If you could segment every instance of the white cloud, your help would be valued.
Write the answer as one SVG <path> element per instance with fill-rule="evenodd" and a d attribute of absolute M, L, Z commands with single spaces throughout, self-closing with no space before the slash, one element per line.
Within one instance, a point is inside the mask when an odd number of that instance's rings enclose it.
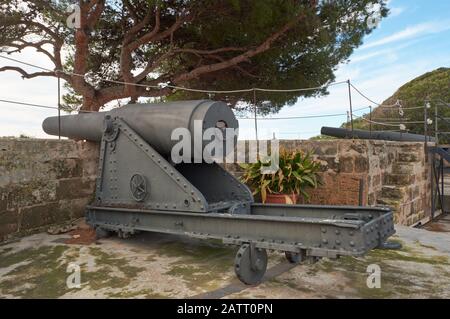
<path fill-rule="evenodd" d="M 405 10 L 405 8 L 401 7 L 392 7 L 394 8 L 389 8 L 390 12 L 389 17 L 390 18 L 396 17 L 402 14 Z"/>
<path fill-rule="evenodd" d="M 361 49 L 367 49 L 401 41 L 412 39 L 422 36 L 439 33 L 445 31 L 450 30 L 450 21 L 442 21 L 440 22 L 429 22 L 415 25 L 398 32 L 375 41 L 369 43 L 362 46 Z"/>

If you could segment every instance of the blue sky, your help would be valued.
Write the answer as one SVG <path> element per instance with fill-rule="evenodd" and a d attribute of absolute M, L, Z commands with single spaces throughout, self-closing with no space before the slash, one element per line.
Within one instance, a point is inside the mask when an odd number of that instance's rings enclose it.
<path fill-rule="evenodd" d="M 382 21 L 379 27 L 372 34 L 365 38 L 364 43 L 350 58 L 350 63 L 340 66 L 336 73 L 336 81 L 350 80 L 373 100 L 381 102 L 393 94 L 401 85 L 422 74 L 440 67 L 450 67 L 450 0 L 390 0 L 388 6 L 391 10 L 390 16 Z M 0 76 L 0 99 L 16 100 L 48 105 L 57 105 L 56 79 L 44 79 L 22 80 L 20 76 L 11 72 L 2 72 Z M 281 139 L 305 139 L 319 134 L 321 126 L 338 126 L 346 121 L 346 114 L 341 117 L 268 121 L 258 121 L 259 138 L 271 138 L 274 134 Z M 0 120 L 0 136 L 25 134 L 36 137 L 49 137 L 41 130 L 41 123 L 45 117 L 55 115 L 55 111 L 16 106 L 0 102 L 2 113 Z M 348 109 L 348 89 L 344 84 L 329 89 L 330 94 L 322 98 L 300 100 L 293 106 L 284 108 L 276 117 L 289 117 L 341 113 L 345 114 Z M 14 57 L 47 67 L 52 67 L 46 59 L 30 50 Z M 240 139 L 254 138 L 254 121 L 240 120 Z M 354 93 L 354 109 L 366 107 L 371 103 Z M 0 67 L 6 63 L 1 59 Z"/>

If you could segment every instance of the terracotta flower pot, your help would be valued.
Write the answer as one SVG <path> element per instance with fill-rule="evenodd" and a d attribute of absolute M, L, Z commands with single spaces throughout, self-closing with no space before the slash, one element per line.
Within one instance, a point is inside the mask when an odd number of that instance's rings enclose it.
<path fill-rule="evenodd" d="M 267 194 L 266 200 L 265 204 L 296 204 L 298 201 L 299 196 L 296 194 Z"/>

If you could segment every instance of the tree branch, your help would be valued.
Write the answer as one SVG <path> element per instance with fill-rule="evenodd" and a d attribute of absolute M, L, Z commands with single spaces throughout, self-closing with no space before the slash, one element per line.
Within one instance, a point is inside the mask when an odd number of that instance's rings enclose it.
<path fill-rule="evenodd" d="M 95 8 L 92 13 L 90 13 L 88 18 L 87 20 L 87 24 L 90 29 L 94 28 L 94 27 L 99 20 L 104 9 L 105 1 L 106 0 L 94 0 L 93 3 L 95 3 L 91 6 L 95 5 Z"/>
<path fill-rule="evenodd" d="M 177 17 L 175 22 L 167 29 L 162 32 L 158 33 L 160 28 L 160 18 L 158 13 L 156 16 L 156 20 L 154 29 L 150 32 L 146 34 L 134 41 L 129 44 L 128 46 L 131 51 L 135 50 L 141 46 L 152 41 L 158 41 L 173 35 L 174 32 L 180 28 L 182 24 L 189 21 L 193 18 L 193 13 L 178 17 Z"/>
<path fill-rule="evenodd" d="M 175 83 L 179 83 L 188 81 L 198 77 L 200 75 L 217 71 L 231 67 L 248 60 L 252 57 L 264 52 L 270 49 L 271 45 L 283 35 L 301 21 L 305 16 L 304 14 L 300 14 L 293 20 L 284 25 L 281 29 L 270 36 L 262 43 L 257 47 L 253 49 L 249 50 L 244 53 L 225 61 L 213 64 L 201 66 L 187 73 L 178 76 L 172 81 Z"/>
<path fill-rule="evenodd" d="M 223 47 L 225 48 L 221 48 L 212 50 L 201 50 L 184 48 L 175 50 L 175 52 L 186 53 L 190 53 L 198 55 L 210 55 L 227 52 L 236 52 L 236 51 L 240 52 L 244 52 L 248 50 L 248 48 L 230 47 Z"/>
<path fill-rule="evenodd" d="M 126 39 L 127 40 L 131 39 L 133 35 L 134 35 L 144 28 L 145 26 L 149 24 L 152 16 L 152 10 L 148 10 L 147 14 L 145 15 L 144 19 L 139 22 L 138 23 L 136 19 L 136 24 L 128 31 L 124 39 L 124 43 Z M 157 32 L 159 31 L 160 23 L 160 10 L 158 7 L 155 11 L 155 26 L 153 30 L 150 32 Z M 137 20 L 137 15 L 136 18 Z"/>
<path fill-rule="evenodd" d="M 23 79 L 24 78 L 29 79 L 41 76 L 52 76 L 52 77 L 56 76 L 56 72 L 41 72 L 29 73 L 22 69 L 23 68 L 10 66 L 0 67 L 0 72 L 7 71 L 15 71 L 21 74 Z"/>
<path fill-rule="evenodd" d="M 7 46 L 16 48 L 16 50 L 10 51 L 8 53 L 20 52 L 22 50 L 28 47 L 32 47 L 36 49 L 37 51 L 42 53 L 46 55 L 55 65 L 56 67 L 57 62 L 55 58 L 55 57 L 42 47 L 43 45 L 48 44 L 55 46 L 55 43 L 51 41 L 47 40 L 43 40 L 35 43 L 26 41 L 22 39 L 17 39 L 16 42 L 20 42 L 20 44 L 18 44 L 12 43 Z"/>
<path fill-rule="evenodd" d="M 170 50 L 163 54 L 162 54 L 152 62 L 148 62 L 146 68 L 139 74 L 135 77 L 136 82 L 138 83 L 144 79 L 145 79 L 148 74 L 152 72 L 166 59 L 170 56 L 174 54 L 174 50 Z"/>

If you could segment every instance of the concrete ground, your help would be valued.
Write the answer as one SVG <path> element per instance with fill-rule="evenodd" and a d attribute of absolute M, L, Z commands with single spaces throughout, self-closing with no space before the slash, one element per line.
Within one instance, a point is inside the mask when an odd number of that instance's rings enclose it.
<path fill-rule="evenodd" d="M 112 237 L 88 245 L 68 244 L 71 235 L 51 235 L 43 233 L 33 235 L 0 247 L 0 297 L 5 298 L 450 298 L 450 233 L 413 229 L 399 226 L 394 239 L 403 243 L 403 248 L 399 251 L 376 250 L 364 258 L 353 258 L 347 257 L 334 261 L 324 259 L 316 264 L 294 266 L 286 262 L 281 253 L 270 253 L 268 270 L 262 284 L 255 287 L 244 286 L 235 278 L 233 264 L 236 248 L 228 247 L 213 241 L 203 241 L 153 233 L 144 233 L 125 240 Z M 381 269 L 381 289 L 369 289 L 366 284 L 368 265 L 377 264 Z M 67 277 L 72 273 L 67 271 L 69 263 L 79 264 L 81 271 L 81 287 L 69 289 L 66 284 Z"/>

